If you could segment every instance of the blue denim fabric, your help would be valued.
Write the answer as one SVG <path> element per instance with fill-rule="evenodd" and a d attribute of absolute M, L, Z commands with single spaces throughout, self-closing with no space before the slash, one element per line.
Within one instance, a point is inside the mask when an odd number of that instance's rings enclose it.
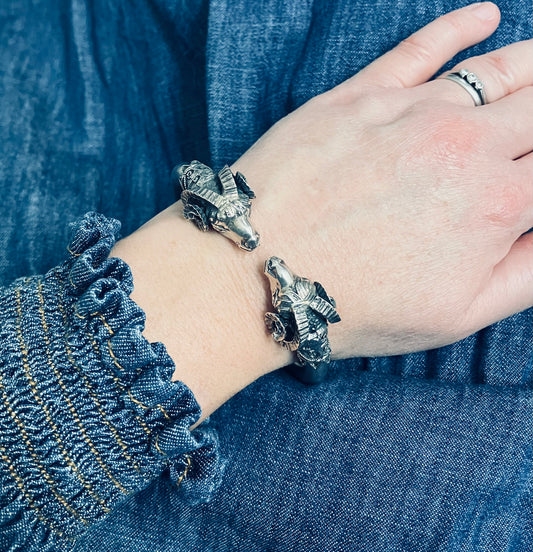
<path fill-rule="evenodd" d="M 117 1 L 99 0 L 1 0 L 0 5 L 0 189 L 0 284 L 28 274 L 40 274 L 63 261 L 69 224 L 91 209 L 119 219 L 126 235 L 175 200 L 168 176 L 174 161 L 181 159 L 205 158 L 208 151 L 204 94 L 205 23 L 207 15 L 207 3 L 180 1 L 156 2 L 140 0 Z"/>
<path fill-rule="evenodd" d="M 126 264 L 118 258 L 107 259 L 120 224 L 90 212 L 77 226 L 68 248 L 70 259 L 44 276 L 21 279 L 0 290 L 1 321 L 0 340 L 0 550 L 48 552 L 71 549 L 76 539 L 126 497 L 144 488 L 167 469 L 182 498 L 193 504 L 207 501 L 223 473 L 218 465 L 216 435 L 205 423 L 191 433 L 188 428 L 200 418 L 200 408 L 191 392 L 182 382 L 171 382 L 174 364 L 161 343 L 149 344 L 141 335 L 144 325 L 144 313 L 128 296 L 132 289 L 132 275 Z"/>
<path fill-rule="evenodd" d="M 126 234 L 173 200 L 167 176 L 174 163 L 196 157 L 216 166 L 233 161 L 281 116 L 354 73 L 434 17 L 469 2 L 461 0 L 335 1 L 158 0 L 67 2 L 5 0 L 0 7 L 0 30 L 4 47 L 0 49 L 0 191 L 0 281 L 44 271 L 63 258 L 67 223 L 91 208 L 123 220 Z M 317 388 L 304 387 L 281 371 L 261 379 L 220 408 L 211 418 L 220 435 L 220 452 L 228 461 L 223 483 L 209 504 L 187 505 L 166 474 L 123 503 L 79 540 L 75 551 L 196 552 L 322 551 L 401 552 L 528 552 L 533 549 L 532 446 L 533 438 L 533 312 L 528 310 L 449 347 L 400 357 L 355 359 L 334 363 L 329 381 Z M 490 39 L 466 52 L 461 58 L 531 36 L 532 6 L 527 0 L 502 0 L 502 25 Z"/>

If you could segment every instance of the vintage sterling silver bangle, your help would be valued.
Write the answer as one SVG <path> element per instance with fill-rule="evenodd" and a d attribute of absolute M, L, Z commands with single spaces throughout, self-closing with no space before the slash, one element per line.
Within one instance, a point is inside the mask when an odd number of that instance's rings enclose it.
<path fill-rule="evenodd" d="M 249 217 L 251 210 L 251 201 L 255 196 L 242 173 L 237 172 L 234 176 L 227 165 L 222 168 L 217 175 L 211 168 L 198 161 L 194 160 L 174 167 L 171 178 L 177 194 L 183 202 L 185 218 L 192 221 L 201 231 L 206 231 L 210 228 L 222 234 L 246 251 L 251 251 L 259 245 L 259 235 L 253 228 L 250 222 Z"/>
<path fill-rule="evenodd" d="M 333 298 L 329 296 L 321 284 L 296 275 L 287 266 L 283 260 L 278 257 L 270 257 L 265 263 L 264 272 L 269 281 L 272 297 L 272 304 L 277 313 L 267 312 L 265 316 L 265 324 L 275 340 L 288 349 L 296 353 L 297 361 L 290 370 L 293 375 L 305 383 L 318 383 L 326 379 L 331 352 L 328 336 L 328 322 L 335 323 L 340 321 L 340 317 L 336 310 L 336 304 Z"/>
<path fill-rule="evenodd" d="M 460 69 L 459 71 L 450 73 L 444 76 L 444 78 L 455 82 L 464 88 L 471 96 L 476 106 L 481 106 L 487 104 L 484 84 L 475 74 L 465 69 Z"/>

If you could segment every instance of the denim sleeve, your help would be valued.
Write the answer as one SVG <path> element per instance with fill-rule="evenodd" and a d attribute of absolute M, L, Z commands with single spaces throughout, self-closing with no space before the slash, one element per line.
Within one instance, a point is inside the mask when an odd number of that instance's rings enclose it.
<path fill-rule="evenodd" d="M 216 434 L 205 423 L 191 432 L 188 428 L 200 418 L 200 408 L 192 393 L 183 383 L 170 381 L 175 366 L 161 343 L 150 344 L 141 336 L 146 315 L 128 296 L 133 288 L 131 270 L 121 259 L 108 257 L 120 227 L 117 221 L 89 212 L 74 228 L 66 262 L 44 275 L 17 280 L 0 292 L 0 549 L 12 551 L 68 551 L 89 526 L 101 519 L 127 496 L 143 489 L 167 468 L 183 499 L 193 503 L 206 502 L 220 481 L 222 471 L 217 451 Z"/>

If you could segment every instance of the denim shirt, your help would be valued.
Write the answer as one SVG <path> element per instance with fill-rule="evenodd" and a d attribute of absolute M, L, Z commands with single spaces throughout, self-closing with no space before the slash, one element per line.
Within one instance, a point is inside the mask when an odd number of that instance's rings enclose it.
<path fill-rule="evenodd" d="M 107 258 L 121 222 L 126 235 L 174 200 L 168 176 L 174 163 L 197 158 L 217 167 L 236 159 L 272 124 L 308 99 L 346 79 L 428 21 L 468 1 L 310 1 L 182 0 L 65 2 L 5 0 L 0 7 L 0 267 L 0 391 L 3 397 L 0 407 L 0 550 L 171 552 L 359 551 L 366 552 L 529 552 L 533 547 L 532 449 L 533 435 L 533 310 L 524 311 L 449 347 L 396 357 L 351 359 L 332 363 L 328 382 L 307 388 L 282 371 L 265 376 L 230 400 L 192 434 L 187 428 L 199 415 L 198 405 L 185 385 L 170 382 L 171 362 L 162 344 L 149 344 L 142 338 L 143 314 L 129 298 L 132 277 L 125 263 Z M 455 60 L 531 37 L 531 3 L 525 0 L 502 0 L 502 23 L 496 33 Z"/>

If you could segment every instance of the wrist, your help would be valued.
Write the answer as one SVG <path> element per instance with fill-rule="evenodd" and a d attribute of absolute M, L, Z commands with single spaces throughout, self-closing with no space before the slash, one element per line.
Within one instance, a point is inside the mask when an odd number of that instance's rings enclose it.
<path fill-rule="evenodd" d="M 181 203 L 177 202 L 158 215 L 129 237 L 117 243 L 111 254 L 127 262 L 132 270 L 135 288 L 132 297 L 146 313 L 146 325 L 143 334 L 149 341 L 162 341 L 176 366 L 174 378 L 182 381 L 190 387 L 202 408 L 204 418 L 233 395 L 259 377 L 291 362 L 292 355 L 274 342 L 264 326 L 263 317 L 269 306 L 268 284 L 263 275 L 263 265 L 268 253 L 258 251 L 243 253 L 228 241 L 211 233 L 202 233 L 180 215 Z"/>

